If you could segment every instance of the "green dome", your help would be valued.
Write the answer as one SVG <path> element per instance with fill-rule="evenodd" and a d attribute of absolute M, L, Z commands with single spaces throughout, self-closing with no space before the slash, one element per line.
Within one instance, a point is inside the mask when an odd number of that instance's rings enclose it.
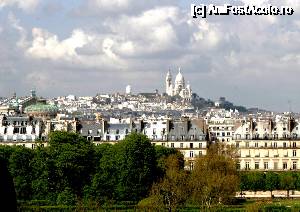
<path fill-rule="evenodd" d="M 58 109 L 55 105 L 43 104 L 34 104 L 36 105 L 31 105 L 25 108 L 25 113 L 32 114 L 47 114 L 52 115 L 57 114 L 58 110 Z"/>

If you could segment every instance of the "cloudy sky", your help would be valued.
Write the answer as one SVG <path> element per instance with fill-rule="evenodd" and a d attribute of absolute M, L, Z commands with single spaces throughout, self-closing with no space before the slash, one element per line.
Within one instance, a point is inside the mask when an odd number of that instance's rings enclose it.
<path fill-rule="evenodd" d="M 91 95 L 108 92 L 124 92 L 126 85 L 130 84 L 135 92 L 152 92 L 157 88 L 160 92 L 164 91 L 165 74 L 170 67 L 175 78 L 178 66 L 182 69 L 185 79 L 190 82 L 193 91 L 205 98 L 216 99 L 220 96 L 224 96 L 229 100 L 248 107 L 257 107 L 280 111 L 289 111 L 289 101 L 293 111 L 300 112 L 300 0 L 231 0 L 201 1 L 205 3 L 215 3 L 219 5 L 225 3 L 242 5 L 247 3 L 270 4 L 280 6 L 286 5 L 294 8 L 295 12 L 293 16 L 228 16 L 210 17 L 206 19 L 192 19 L 190 12 L 190 4 L 201 2 L 186 0 L 65 0 L 0 0 L 0 96 L 10 96 L 15 90 L 19 96 L 27 94 L 30 89 L 35 87 L 40 95 L 47 97 L 72 94 L 79 95 Z"/>

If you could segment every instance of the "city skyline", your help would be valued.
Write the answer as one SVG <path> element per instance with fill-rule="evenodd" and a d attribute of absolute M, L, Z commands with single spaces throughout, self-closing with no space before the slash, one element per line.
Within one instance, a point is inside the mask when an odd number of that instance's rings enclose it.
<path fill-rule="evenodd" d="M 278 1 L 272 0 L 250 1 L 261 4 L 286 5 L 294 8 L 295 12 L 292 16 L 255 16 L 247 17 L 235 16 L 209 17 L 205 19 L 193 19 L 190 15 L 190 4 L 194 1 L 172 1 L 168 0 L 145 2 L 141 1 L 121 0 L 107 1 L 103 0 L 73 1 L 34 0 L 26 1 L 17 0 L 9 1 L 0 1 L 0 96 L 7 96 L 16 91 L 18 95 L 26 95 L 31 88 L 35 87 L 41 96 L 50 97 L 72 94 L 79 95 L 92 95 L 99 93 L 125 92 L 126 85 L 130 84 L 135 92 L 152 92 L 157 88 L 162 93 L 165 89 L 165 75 L 170 67 L 175 75 L 177 67 L 181 67 L 186 80 L 190 82 L 194 92 L 203 98 L 216 99 L 222 95 L 237 104 L 277 111 L 289 111 L 300 112 L 300 100 L 298 96 L 299 85 L 300 45 L 298 37 L 300 37 L 299 2 L 291 0 Z M 231 3 L 241 4 L 251 2 L 246 0 L 235 1 L 226 0 L 222 1 L 206 1 L 202 3 Z"/>

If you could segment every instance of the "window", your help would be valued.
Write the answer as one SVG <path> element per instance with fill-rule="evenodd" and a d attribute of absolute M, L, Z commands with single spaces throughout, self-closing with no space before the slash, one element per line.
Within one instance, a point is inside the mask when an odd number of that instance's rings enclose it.
<path fill-rule="evenodd" d="M 296 147 L 296 142 L 293 142 L 293 147 Z"/>
<path fill-rule="evenodd" d="M 267 142 L 265 142 L 265 147 L 267 147 Z"/>
<path fill-rule="evenodd" d="M 283 162 L 283 169 L 286 170 L 287 168 L 287 162 Z"/>
<path fill-rule="evenodd" d="M 283 142 L 283 147 L 286 148 L 287 146 L 286 147 L 286 142 Z"/>
<path fill-rule="evenodd" d="M 172 142 L 173 141 L 175 140 L 175 136 L 173 134 L 171 137 Z"/>
<path fill-rule="evenodd" d="M 224 137 L 225 136 L 225 132 L 222 132 L 222 136 Z"/>
<path fill-rule="evenodd" d="M 277 170 L 278 168 L 278 162 L 274 162 L 274 169 Z"/>
<path fill-rule="evenodd" d="M 120 138 L 120 136 L 115 136 L 115 140 L 118 141 Z"/>
<path fill-rule="evenodd" d="M 116 129 L 116 134 L 119 134 L 119 129 Z"/>
<path fill-rule="evenodd" d="M 110 136 L 108 134 L 106 137 L 107 142 L 108 141 L 110 141 Z"/>
<path fill-rule="evenodd" d="M 202 148 L 202 143 L 199 143 L 199 148 Z"/>
<path fill-rule="evenodd" d="M 194 152 L 192 151 L 190 151 L 190 157 L 193 158 L 194 156 Z"/>
<path fill-rule="evenodd" d="M 174 148 L 174 143 L 171 143 L 171 148 Z"/>
<path fill-rule="evenodd" d="M 236 142 L 236 148 L 239 148 L 239 142 Z"/>
<path fill-rule="evenodd" d="M 292 164 L 293 168 L 292 166 L 293 170 L 295 170 L 297 169 L 297 162 L 295 161 L 293 161 L 293 166 Z"/>
<path fill-rule="evenodd" d="M 183 148 L 183 143 L 180 143 L 180 148 Z"/>
<path fill-rule="evenodd" d="M 273 142 L 275 143 L 273 144 L 276 149 L 277 147 L 277 142 Z"/>
<path fill-rule="evenodd" d="M 190 143 L 190 147 L 192 150 L 193 146 L 193 143 Z"/>
<path fill-rule="evenodd" d="M 35 144 L 32 144 L 32 149 L 35 149 Z"/>
<path fill-rule="evenodd" d="M 246 142 L 246 147 L 249 148 L 249 142 Z"/>
<path fill-rule="evenodd" d="M 268 162 L 264 162 L 264 169 L 267 170 L 268 168 Z"/>
<path fill-rule="evenodd" d="M 259 162 L 255 162 L 255 169 L 259 169 Z"/>
<path fill-rule="evenodd" d="M 250 162 L 246 162 L 245 164 L 245 168 L 246 170 L 250 170 Z"/>
<path fill-rule="evenodd" d="M 156 128 L 153 128 L 153 135 L 157 134 L 156 133 Z"/>
<path fill-rule="evenodd" d="M 294 158 L 297 154 L 296 155 L 296 150 L 293 150 L 293 156 Z"/>
<path fill-rule="evenodd" d="M 193 170 L 194 166 L 194 163 L 192 162 L 190 162 L 190 170 Z"/>
<path fill-rule="evenodd" d="M 230 132 L 227 132 L 227 136 L 230 136 Z"/>
<path fill-rule="evenodd" d="M 165 146 L 165 143 L 162 143 L 162 146 Z"/>
<path fill-rule="evenodd" d="M 202 156 L 202 151 L 199 151 L 199 156 Z"/>
<path fill-rule="evenodd" d="M 258 142 L 256 142 L 255 145 L 256 149 L 258 146 Z"/>

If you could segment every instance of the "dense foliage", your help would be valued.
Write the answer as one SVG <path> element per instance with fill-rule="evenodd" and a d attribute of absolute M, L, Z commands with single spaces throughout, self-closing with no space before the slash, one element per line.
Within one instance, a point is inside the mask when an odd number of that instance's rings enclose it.
<path fill-rule="evenodd" d="M 289 191 L 295 189 L 300 190 L 300 172 L 236 172 L 235 149 L 231 147 L 218 144 L 210 145 L 207 154 L 200 157 L 195 161 L 194 170 L 190 171 L 185 170 L 183 155 L 175 149 L 158 146 L 153 146 L 146 136 L 139 134 L 131 134 L 124 140 L 114 145 L 108 144 L 94 145 L 76 133 L 54 132 L 49 135 L 49 147 L 43 147 L 39 146 L 34 150 L 19 146 L 0 146 L 0 160 L 10 171 L 2 182 L 7 182 L 12 196 L 16 196 L 19 201 L 33 202 L 37 204 L 74 206 L 79 204 L 114 204 L 118 202 L 126 202 L 132 204 L 139 202 L 139 206 L 151 207 L 156 210 L 163 208 L 172 211 L 187 204 L 210 207 L 216 205 L 226 204 L 235 196 L 235 192 L 239 190 L 244 191 L 248 190 L 253 191 L 273 191 L 279 189 Z M 14 194 L 11 176 L 13 180 L 15 188 Z"/>
<path fill-rule="evenodd" d="M 287 192 L 287 196 L 289 196 L 289 191 L 292 190 L 300 190 L 300 173 L 298 172 L 292 171 L 274 172 L 270 171 L 266 172 L 256 171 L 250 171 L 246 172 L 241 172 L 240 175 L 241 182 L 240 183 L 240 187 L 241 191 L 271 191 L 271 197 L 272 195 L 272 191 L 277 190 L 286 190 Z"/>
<path fill-rule="evenodd" d="M 35 200 L 41 200 L 60 205 L 75 205 L 78 201 L 91 200 L 101 203 L 109 200 L 122 201 L 138 201 L 145 197 L 149 194 L 152 184 L 164 175 L 165 167 L 163 159 L 169 155 L 174 154 L 179 154 L 176 150 L 172 150 L 162 147 L 154 147 L 147 138 L 146 136 L 139 134 L 131 134 L 124 140 L 115 145 L 103 144 L 96 146 L 79 135 L 74 133 L 60 132 L 52 132 L 49 137 L 49 147 L 43 147 L 39 146 L 35 149 L 30 149 L 20 146 L 0 146 L 0 158 L 3 162 L 8 164 L 8 168 L 13 178 L 17 199 L 22 201 Z"/>

